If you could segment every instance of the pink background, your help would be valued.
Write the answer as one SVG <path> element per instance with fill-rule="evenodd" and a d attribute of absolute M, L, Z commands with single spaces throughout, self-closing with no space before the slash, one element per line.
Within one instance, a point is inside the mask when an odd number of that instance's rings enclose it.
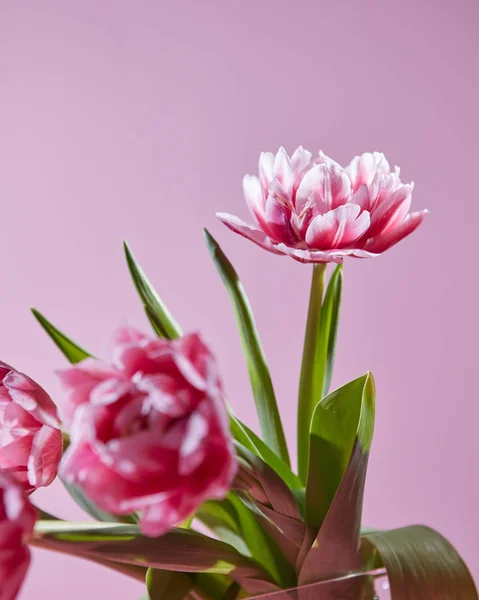
<path fill-rule="evenodd" d="M 378 416 L 365 503 L 365 523 L 381 528 L 420 522 L 430 524 L 449 536 L 479 577 L 479 492 L 476 464 L 479 448 L 477 383 L 478 290 L 475 260 L 479 205 L 476 190 L 479 89 L 477 24 L 479 5 L 475 0 L 296 0 L 216 1 L 72 0 L 0 1 L 0 191 L 3 219 L 0 240 L 2 272 L 0 357 L 33 375 L 55 395 L 58 389 L 51 371 L 65 363 L 27 311 L 33 304 L 94 353 L 101 353 L 113 328 L 125 320 L 146 327 L 123 261 L 121 239 L 127 238 L 155 284 L 186 330 L 201 329 L 220 360 L 228 393 L 240 416 L 254 424 L 253 402 L 230 303 L 203 244 L 202 226 L 209 226 L 234 262 L 250 294 L 289 436 L 293 442 L 296 393 L 310 275 L 310 268 L 268 254 L 224 229 L 214 218 L 216 209 L 246 216 L 241 189 L 242 174 L 255 171 L 259 151 L 285 145 L 290 152 L 300 143 L 315 151 L 321 148 L 341 162 L 364 150 L 380 150 L 401 167 L 405 180 L 415 180 L 414 207 L 432 210 L 422 230 L 378 260 L 347 262 L 336 384 L 341 384 L 371 368 L 377 378 Z M 83 562 L 38 552 L 21 598 L 137 598 L 142 591 L 138 584 Z M 82 518 L 58 483 L 37 495 L 38 503 L 63 517 Z"/>

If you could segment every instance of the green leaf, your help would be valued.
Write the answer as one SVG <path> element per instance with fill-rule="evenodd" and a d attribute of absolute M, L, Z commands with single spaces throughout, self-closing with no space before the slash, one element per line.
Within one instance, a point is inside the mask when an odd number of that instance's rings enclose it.
<path fill-rule="evenodd" d="M 208 501 L 202 504 L 195 516 L 199 520 L 209 528 L 218 538 L 234 547 L 239 552 L 245 556 L 251 556 L 251 553 L 240 529 L 236 512 L 228 498 L 222 501 Z"/>
<path fill-rule="evenodd" d="M 310 458 L 306 491 L 306 521 L 318 533 L 301 567 L 299 580 L 301 584 L 311 583 L 361 569 L 361 559 L 359 551 L 360 528 L 364 487 L 367 465 L 374 426 L 375 400 L 374 382 L 371 374 L 367 373 L 330 394 L 318 404 L 312 419 Z"/>
<path fill-rule="evenodd" d="M 301 481 L 297 475 L 293 473 L 290 467 L 276 454 L 249 428 L 232 414 L 230 412 L 230 427 L 233 437 L 242 445 L 254 453 L 272 468 L 292 490 L 301 489 L 303 486 Z"/>
<path fill-rule="evenodd" d="M 318 528 L 322 525 L 350 461 L 353 448 L 357 439 L 363 451 L 368 453 L 372 436 L 374 417 L 374 386 L 372 375 L 368 373 L 336 390 L 322 400 L 317 406 L 311 423 L 310 444 L 310 457 L 306 490 L 306 514 L 308 525 Z"/>
<path fill-rule="evenodd" d="M 377 531 L 363 536 L 363 551 L 369 556 L 376 550 L 379 556 L 379 566 L 384 565 L 387 571 L 390 587 L 392 600 L 478 600 L 478 594 L 473 580 L 464 562 L 451 544 L 439 533 L 425 526 L 410 526 L 388 531 Z"/>
<path fill-rule="evenodd" d="M 121 519 L 102 510 L 87 498 L 79 488 L 67 482 L 60 478 L 62 483 L 74 501 L 88 514 L 98 521 L 107 522 L 121 522 Z"/>
<path fill-rule="evenodd" d="M 143 537 L 137 525 L 68 523 L 55 521 L 38 521 L 35 527 L 35 534 L 32 542 L 35 546 L 80 556 L 94 560 L 104 560 L 169 571 L 197 573 L 203 572 L 229 575 L 251 594 L 273 591 L 277 588 L 268 575 L 257 563 L 242 555 L 229 545 L 191 530 L 175 529 L 158 538 Z"/>
<path fill-rule="evenodd" d="M 283 588 L 287 588 L 295 584 L 295 573 L 285 558 L 276 544 L 263 528 L 256 516 L 236 495 L 230 494 L 229 498 L 237 513 L 242 534 L 247 543 L 253 558 L 269 573 L 273 580 Z"/>
<path fill-rule="evenodd" d="M 191 577 L 184 573 L 159 570 L 149 568 L 147 572 L 146 579 L 148 597 L 147 595 L 148 600 L 184 600 L 194 585 Z"/>
<path fill-rule="evenodd" d="M 250 304 L 243 287 L 234 268 L 212 236 L 205 229 L 205 239 L 212 258 L 230 296 L 238 325 L 256 405 L 262 434 L 266 444 L 289 466 L 289 456 L 271 379 L 264 354 L 255 325 Z"/>
<path fill-rule="evenodd" d="M 146 308 L 147 315 L 152 323 L 156 332 L 163 337 L 173 339 L 181 336 L 182 332 L 178 324 L 176 323 L 171 314 L 154 289 L 132 253 L 128 243 L 124 240 L 124 249 L 128 267 L 132 278 L 138 293 L 142 301 Z"/>
<path fill-rule="evenodd" d="M 33 307 L 31 311 L 37 320 L 56 345 L 61 351 L 70 363 L 74 364 L 92 356 L 86 351 L 59 330 L 38 311 Z"/>
<path fill-rule="evenodd" d="M 326 268 L 326 264 L 318 264 L 313 266 L 313 272 L 303 354 L 299 389 L 298 406 L 298 470 L 300 478 L 305 481 L 307 472 L 309 449 L 309 430 L 314 409 L 329 387 L 332 374 L 339 316 L 342 285 L 342 265 L 338 265 L 332 275 L 323 301 L 324 284 Z"/>

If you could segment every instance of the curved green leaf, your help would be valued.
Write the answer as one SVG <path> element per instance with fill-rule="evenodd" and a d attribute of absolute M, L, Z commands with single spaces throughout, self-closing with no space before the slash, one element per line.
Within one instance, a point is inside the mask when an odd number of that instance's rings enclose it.
<path fill-rule="evenodd" d="M 310 460 L 306 493 L 306 510 L 307 524 L 319 531 L 311 548 L 306 554 L 300 572 L 300 584 L 306 584 L 359 570 L 361 566 L 360 547 L 360 528 L 364 487 L 370 447 L 374 428 L 375 394 L 373 376 L 369 373 L 332 392 L 319 403 L 314 413 L 311 428 Z"/>
<path fill-rule="evenodd" d="M 239 329 L 242 343 L 254 396 L 262 434 L 267 445 L 289 465 L 289 456 L 271 379 L 264 354 L 255 325 L 251 308 L 244 289 L 234 268 L 212 236 L 205 230 L 205 237 L 207 245 L 216 267 L 223 281 L 231 299 Z"/>
<path fill-rule="evenodd" d="M 323 522 L 339 487 L 350 461 L 356 440 L 364 453 L 369 451 L 372 437 L 374 418 L 374 384 L 372 375 L 369 373 L 332 392 L 318 404 L 312 419 L 310 437 L 310 455 L 306 493 L 306 517 L 309 525 L 319 528 Z"/>
<path fill-rule="evenodd" d="M 464 562 L 452 545 L 441 535 L 429 527 L 421 526 L 411 526 L 387 531 L 376 531 L 363 536 L 363 550 L 367 556 L 372 556 L 375 550 L 378 556 L 375 566 L 384 566 L 387 570 L 392 600 L 478 600 L 478 593 L 471 575 Z"/>
<path fill-rule="evenodd" d="M 85 359 L 92 356 L 53 325 L 50 321 L 34 308 L 32 308 L 31 311 L 36 319 L 70 363 L 74 364 L 80 362 Z"/>
<path fill-rule="evenodd" d="M 338 265 L 332 275 L 323 301 L 324 282 L 326 269 L 326 264 L 318 264 L 313 266 L 313 272 L 301 370 L 298 403 L 298 467 L 299 475 L 304 482 L 306 478 L 309 452 L 309 433 L 312 415 L 317 404 L 327 392 L 331 380 L 336 343 L 342 287 L 342 265 Z"/>
<path fill-rule="evenodd" d="M 180 337 L 182 333 L 180 328 L 163 302 L 151 284 L 135 258 L 127 242 L 124 240 L 124 249 L 128 267 L 132 278 L 138 293 L 142 301 L 146 308 L 147 316 L 152 323 L 157 334 L 170 339 Z"/>
<path fill-rule="evenodd" d="M 104 560 L 162 570 L 195 573 L 212 573 L 229 575 L 251 594 L 273 591 L 278 588 L 263 569 L 255 562 L 239 553 L 228 544 L 208 537 L 192 530 L 175 529 L 158 538 L 151 538 L 143 536 L 136 525 L 86 523 L 70 523 L 54 521 L 41 521 L 36 524 L 33 542 L 36 546 L 97 560 Z"/>
<path fill-rule="evenodd" d="M 239 520 L 240 528 L 243 538 L 245 539 L 252 556 L 272 578 L 276 582 L 283 588 L 287 588 L 295 583 L 295 574 L 288 563 L 273 539 L 268 534 L 257 517 L 240 499 L 232 493 L 229 497 L 231 503 L 235 509 Z"/>

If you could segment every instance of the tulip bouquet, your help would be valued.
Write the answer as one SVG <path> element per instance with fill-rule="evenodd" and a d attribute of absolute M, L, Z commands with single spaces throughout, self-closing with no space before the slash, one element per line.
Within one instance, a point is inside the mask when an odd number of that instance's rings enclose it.
<path fill-rule="evenodd" d="M 57 373 L 66 393 L 61 416 L 49 395 L 32 379 L 5 363 L 0 363 L 0 600 L 15 600 L 27 571 L 30 546 L 76 555 L 144 582 L 149 600 L 227 600 L 250 598 L 301 600 L 344 598 L 370 600 L 376 597 L 375 577 L 386 573 L 393 600 L 479 599 L 471 575 L 457 552 L 438 532 L 421 525 L 387 531 L 365 528 L 361 522 L 363 491 L 374 426 L 375 388 L 370 372 L 330 392 L 342 288 L 342 262 L 345 257 L 375 257 L 417 229 L 427 211 L 410 213 L 412 186 L 401 182 L 398 169 L 392 170 L 382 153 L 362 154 L 344 168 L 322 153 L 315 157 L 300 146 L 290 158 L 284 150 L 260 155 L 259 176 L 244 177 L 244 195 L 257 224 L 253 227 L 230 215 L 217 215 L 231 229 L 267 250 L 312 265 L 312 282 L 298 397 L 298 466 L 292 468 L 272 382 L 246 293 L 232 264 L 209 233 L 205 232 L 207 246 L 232 302 L 242 342 L 261 430 L 259 435 L 239 420 L 228 402 L 213 354 L 198 334 L 184 334 L 125 243 L 127 264 L 152 330 L 150 336 L 130 328 L 120 328 L 113 336 L 109 361 L 95 358 L 34 309 L 34 315 L 71 364 Z M 93 519 L 83 523 L 67 522 L 35 508 L 30 496 L 38 487 L 49 485 L 58 474 L 73 498 Z M 327 263 L 336 263 L 327 277 Z"/>

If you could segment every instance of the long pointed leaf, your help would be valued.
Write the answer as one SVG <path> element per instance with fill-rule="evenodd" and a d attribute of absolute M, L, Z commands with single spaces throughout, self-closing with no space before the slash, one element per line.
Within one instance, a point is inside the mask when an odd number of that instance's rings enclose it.
<path fill-rule="evenodd" d="M 150 319 L 154 319 L 156 333 L 162 332 L 165 337 L 172 339 L 176 338 L 182 335 L 181 329 L 175 321 L 167 308 L 149 281 L 143 270 L 137 262 L 127 242 L 124 240 L 124 249 L 128 267 L 135 286 L 143 304 L 147 307 L 147 314 Z"/>
<path fill-rule="evenodd" d="M 39 521 L 35 527 L 34 545 L 45 548 L 80 555 L 88 558 L 105 560 L 163 570 L 196 573 L 204 572 L 229 575 L 251 594 L 273 591 L 278 588 L 261 568 L 253 561 L 241 555 L 229 545 L 191 530 L 175 529 L 158 538 L 149 538 L 142 536 L 136 525 L 67 523 L 54 521 Z"/>
<path fill-rule="evenodd" d="M 230 501 L 236 510 L 240 524 L 242 534 L 247 543 L 253 557 L 273 579 L 277 583 L 282 587 L 286 588 L 295 584 L 295 574 L 273 539 L 269 536 L 256 516 L 240 499 L 233 494 L 230 494 Z"/>
<path fill-rule="evenodd" d="M 92 356 L 53 325 L 50 321 L 34 308 L 32 308 L 31 311 L 36 319 L 70 363 L 74 364 Z"/>
<path fill-rule="evenodd" d="M 334 391 L 319 403 L 314 414 L 311 429 L 311 446 L 306 497 L 306 512 L 308 524 L 320 530 L 302 565 L 299 579 L 301 584 L 311 583 L 357 570 L 361 567 L 360 546 L 360 528 L 363 496 L 367 465 L 374 426 L 375 397 L 373 376 L 369 373 Z"/>
<path fill-rule="evenodd" d="M 264 354 L 255 325 L 250 304 L 243 287 L 234 268 L 212 236 L 205 229 L 205 237 L 210 254 L 231 298 L 239 329 L 260 423 L 261 430 L 266 444 L 289 465 L 289 456 L 271 379 Z"/>
<path fill-rule="evenodd" d="M 392 600 L 478 600 L 478 593 L 471 575 L 464 562 L 451 544 L 439 533 L 425 526 L 410 526 L 388 531 L 377 531 L 363 536 L 364 546 L 363 550 L 370 556 L 375 549 L 379 555 L 379 566 L 385 565 L 388 575 Z"/>
<path fill-rule="evenodd" d="M 342 285 L 342 266 L 338 265 L 332 275 L 323 301 L 324 284 L 326 265 L 318 264 L 313 267 L 313 272 L 301 370 L 298 403 L 298 470 L 300 478 L 305 482 L 307 473 L 309 450 L 309 433 L 312 415 L 316 406 L 323 396 L 330 383 L 336 342 L 338 319 Z"/>

